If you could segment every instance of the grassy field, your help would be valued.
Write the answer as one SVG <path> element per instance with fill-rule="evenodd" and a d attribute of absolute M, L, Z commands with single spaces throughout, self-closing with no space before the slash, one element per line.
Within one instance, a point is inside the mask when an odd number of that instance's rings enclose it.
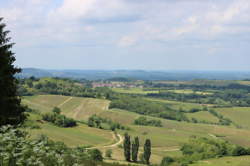
<path fill-rule="evenodd" d="M 250 164 L 250 156 L 242 156 L 238 157 L 225 157 L 216 159 L 212 159 L 208 160 L 200 161 L 194 164 L 189 165 L 192 166 L 249 166 Z"/>
<path fill-rule="evenodd" d="M 51 95 L 39 95 L 37 96 L 25 97 L 22 99 L 22 103 L 27 105 L 31 108 L 38 110 L 42 112 L 47 112 L 51 111 L 54 107 L 58 107 L 62 110 L 62 114 L 75 119 L 78 120 L 87 120 L 89 116 L 93 115 L 94 114 L 98 114 L 104 110 L 108 110 L 109 102 L 108 100 L 96 99 L 91 98 L 71 97 L 67 96 Z"/>
<path fill-rule="evenodd" d="M 250 119 L 249 121 L 250 114 L 250 108 L 248 107 L 233 107 L 229 108 L 217 108 L 216 110 L 220 113 L 225 117 L 230 119 L 237 124 L 244 128 L 250 129 Z"/>
<path fill-rule="evenodd" d="M 118 93 L 134 94 L 142 94 L 155 93 L 159 93 L 159 92 L 158 90 L 146 91 L 141 88 L 112 88 L 112 90 Z"/>
<path fill-rule="evenodd" d="M 31 138 L 33 138 L 37 137 L 42 134 L 47 135 L 50 139 L 63 142 L 69 146 L 97 146 L 106 145 L 112 143 L 113 139 L 111 134 L 110 131 L 102 130 L 94 128 L 91 128 L 86 125 L 82 124 L 78 124 L 78 126 L 76 127 L 70 128 L 66 128 L 58 127 L 52 124 L 45 122 L 41 120 L 41 116 L 36 114 L 30 114 L 28 123 L 32 122 L 40 126 L 42 128 L 40 129 L 29 129 L 27 130 L 31 136 Z"/>
<path fill-rule="evenodd" d="M 191 94 L 195 93 L 193 94 L 206 95 L 211 95 L 214 93 L 208 92 L 203 91 L 205 92 L 202 91 L 194 91 L 190 89 L 178 89 L 174 90 L 169 90 L 167 91 L 175 93 L 187 94 Z"/>
<path fill-rule="evenodd" d="M 164 156 L 180 156 L 181 154 L 179 150 L 180 146 L 187 142 L 190 136 L 207 137 L 227 140 L 233 143 L 246 147 L 250 147 L 250 130 L 244 129 L 240 129 L 230 126 L 222 126 L 203 124 L 198 124 L 161 119 L 163 127 L 159 127 L 139 126 L 133 125 L 134 120 L 141 115 L 129 111 L 116 109 L 108 110 L 109 101 L 98 99 L 84 98 L 50 95 L 39 95 L 41 96 L 24 97 L 22 101 L 25 104 L 42 112 L 50 111 L 53 107 L 57 106 L 61 108 L 64 115 L 81 120 L 86 120 L 90 115 L 94 114 L 111 119 L 124 125 L 130 127 L 130 131 L 119 130 L 118 133 L 122 135 L 127 131 L 132 137 L 139 136 L 140 138 L 141 147 L 142 147 L 146 139 L 150 138 L 152 142 L 152 149 L 153 153 L 152 158 L 152 163 L 159 163 Z M 44 123 L 38 122 L 42 129 L 34 129 L 30 130 L 32 137 L 42 134 L 46 134 L 52 139 L 58 141 L 62 141 L 71 146 L 86 145 L 97 145 L 104 152 L 107 148 L 101 147 L 101 145 L 106 145 L 112 143 L 114 140 L 110 131 L 90 128 L 83 124 L 79 124 L 79 126 L 74 128 L 60 128 L 48 123 Z M 203 106 L 198 104 L 190 103 L 175 102 L 166 100 L 150 99 L 149 100 L 154 101 L 163 102 L 175 108 L 191 109 L 192 108 L 202 108 Z M 216 121 L 217 119 L 207 112 L 199 112 L 188 115 L 189 116 L 195 116 L 196 119 L 203 120 Z M 124 160 L 123 151 L 118 147 L 112 147 L 114 159 L 119 160 Z M 248 108 L 241 108 L 240 113 L 241 111 L 245 119 L 244 124 L 247 124 L 247 118 Z M 216 110 L 226 116 L 227 111 L 232 112 L 231 108 L 221 108 Z M 39 120 L 34 114 L 30 117 L 35 121 Z M 233 120 L 232 118 L 235 114 L 229 114 L 229 118 Z M 158 119 L 160 118 L 146 117 L 149 119 Z M 234 109 L 234 113 L 238 113 Z M 240 118 L 238 118 L 238 119 L 240 123 Z"/>
<path fill-rule="evenodd" d="M 174 109 L 178 109 L 177 110 L 182 108 L 184 110 L 189 110 L 193 108 L 197 108 L 201 109 L 205 106 L 204 105 L 193 103 L 184 102 L 174 101 L 162 99 L 150 98 L 146 98 L 144 99 L 149 99 L 147 100 L 158 102 L 165 103 L 170 107 Z M 210 105 L 205 105 L 208 106 Z"/>
<path fill-rule="evenodd" d="M 215 123 L 219 122 L 219 119 L 207 111 L 199 111 L 201 112 L 191 113 L 185 113 L 186 116 L 190 119 L 194 118 L 199 120 L 202 121 L 210 122 Z"/>

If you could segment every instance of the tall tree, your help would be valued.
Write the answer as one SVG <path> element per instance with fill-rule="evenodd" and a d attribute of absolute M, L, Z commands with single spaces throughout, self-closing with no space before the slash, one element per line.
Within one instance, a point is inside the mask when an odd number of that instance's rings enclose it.
<path fill-rule="evenodd" d="M 137 162 L 138 157 L 139 145 L 139 138 L 137 137 L 136 136 L 132 144 L 132 160 L 135 162 Z"/>
<path fill-rule="evenodd" d="M 9 43 L 11 38 L 7 36 L 9 32 L 5 30 L 6 25 L 2 22 L 2 18 L 0 18 L 0 88 L 0 126 L 3 125 L 9 124 L 14 125 L 21 123 L 25 118 L 24 113 L 23 113 L 25 109 L 21 106 L 20 102 L 21 102 L 20 98 L 17 93 L 17 80 L 14 75 L 22 71 L 21 70 L 21 69 L 15 67 L 13 63 L 14 63 L 16 59 L 15 60 L 14 54 L 11 50 L 13 43 Z"/>
<path fill-rule="evenodd" d="M 146 164 L 150 164 L 151 149 L 151 143 L 150 139 L 148 139 L 145 141 L 144 148 L 144 152 L 143 156 L 146 163 Z"/>
<path fill-rule="evenodd" d="M 124 156 L 126 160 L 126 161 L 130 161 L 131 155 L 131 146 L 130 137 L 127 132 L 126 134 L 125 132 L 124 145 L 123 143 L 124 151 Z"/>

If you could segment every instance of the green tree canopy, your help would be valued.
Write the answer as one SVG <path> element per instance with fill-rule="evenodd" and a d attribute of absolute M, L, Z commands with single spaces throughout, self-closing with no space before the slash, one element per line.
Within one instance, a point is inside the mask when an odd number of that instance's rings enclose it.
<path fill-rule="evenodd" d="M 13 63 L 14 63 L 16 59 L 15 60 L 14 54 L 11 50 L 13 43 L 9 43 L 11 38 L 7 36 L 9 32 L 5 30 L 6 25 L 2 22 L 2 18 L 0 18 L 0 88 L 0 125 L 4 125 L 9 124 L 15 125 L 21 123 L 25 118 L 24 113 L 23 113 L 25 109 L 21 106 L 20 101 L 21 103 L 19 96 L 18 98 L 17 89 L 17 80 L 14 75 L 22 71 L 21 70 L 21 69 L 15 67 Z"/>

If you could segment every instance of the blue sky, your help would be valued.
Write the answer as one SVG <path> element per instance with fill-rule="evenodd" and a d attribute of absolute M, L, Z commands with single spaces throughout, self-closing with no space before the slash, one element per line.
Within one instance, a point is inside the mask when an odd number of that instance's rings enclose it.
<path fill-rule="evenodd" d="M 4 21 L 11 32 L 12 41 L 16 43 L 14 50 L 17 59 L 16 65 L 20 67 L 31 67 L 51 69 L 135 69 L 158 70 L 250 70 L 250 0 L 7 0 L 0 0 L 0 17 L 5 17 Z"/>

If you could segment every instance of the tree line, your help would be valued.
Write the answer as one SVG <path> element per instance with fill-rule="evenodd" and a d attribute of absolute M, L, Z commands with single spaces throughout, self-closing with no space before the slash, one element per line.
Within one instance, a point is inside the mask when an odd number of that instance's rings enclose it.
<path fill-rule="evenodd" d="M 105 129 L 104 125 L 107 124 L 109 127 L 107 129 L 114 131 L 117 129 L 122 130 L 130 130 L 130 128 L 121 124 L 122 123 L 115 122 L 110 119 L 105 118 L 95 115 L 93 115 L 89 117 L 88 120 L 87 124 L 89 127 L 93 127 L 101 129 Z"/>
<path fill-rule="evenodd" d="M 179 110 L 174 110 L 168 107 L 166 104 L 157 102 L 150 101 L 139 97 L 127 95 L 117 95 L 111 102 L 109 107 L 110 109 L 115 108 L 123 109 L 143 115 L 148 115 L 152 116 L 159 117 L 166 119 L 181 121 L 188 121 L 188 119 L 183 112 L 177 111 Z"/>
<path fill-rule="evenodd" d="M 125 133 L 123 146 L 124 152 L 124 156 L 126 161 L 131 162 L 138 162 L 138 157 L 140 144 L 139 141 L 139 137 L 135 137 L 132 143 L 131 144 L 131 139 L 130 135 L 127 134 L 129 133 Z M 144 146 L 144 150 L 143 154 L 140 155 L 140 161 L 145 164 L 149 165 L 150 164 L 151 150 L 151 143 L 150 139 L 146 139 Z"/>

